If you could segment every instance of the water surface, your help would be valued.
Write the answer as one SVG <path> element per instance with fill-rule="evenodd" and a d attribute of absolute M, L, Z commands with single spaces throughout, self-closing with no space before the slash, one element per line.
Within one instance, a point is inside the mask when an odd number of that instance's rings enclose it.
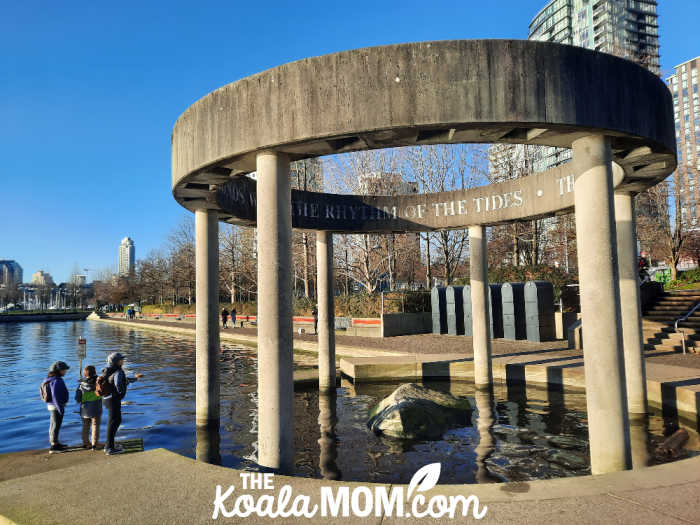
<path fill-rule="evenodd" d="M 476 411 L 458 428 L 448 429 L 438 441 L 402 441 L 375 435 L 366 428 L 367 414 L 376 403 L 395 389 L 397 384 L 353 385 L 345 380 L 334 396 L 320 396 L 317 392 L 299 391 L 294 394 L 296 473 L 303 476 L 375 482 L 407 482 L 418 468 L 430 462 L 442 462 L 441 482 L 463 483 L 524 480 L 588 474 L 589 470 L 585 400 L 583 394 L 518 386 L 496 385 L 493 396 L 476 393 L 468 383 L 432 383 L 425 386 L 472 398 Z M 145 375 L 130 387 L 123 409 L 123 423 L 117 439 L 142 438 L 146 449 L 162 447 L 195 458 L 198 438 L 194 425 L 194 340 L 165 333 L 139 330 L 91 321 L 0 324 L 0 453 L 48 447 L 48 412 L 39 397 L 39 386 L 53 360 L 64 360 L 72 367 L 65 379 L 71 396 L 61 434 L 62 442 L 79 445 L 81 425 L 77 406 L 72 400 L 78 377 L 77 337 L 87 337 L 87 357 L 82 365 L 92 364 L 100 371 L 108 354 L 117 350 L 127 355 L 126 371 Z M 227 467 L 255 469 L 257 424 L 256 357 L 252 349 L 223 343 L 221 354 L 221 428 L 218 436 L 199 434 L 200 455 L 209 443 L 215 448 L 206 454 Z M 649 465 L 666 459 L 652 453 L 670 424 L 654 414 L 646 426 L 634 429 L 633 440 L 635 455 Z M 685 450 L 680 457 L 695 453 Z M 102 439 L 106 428 L 103 418 Z"/>

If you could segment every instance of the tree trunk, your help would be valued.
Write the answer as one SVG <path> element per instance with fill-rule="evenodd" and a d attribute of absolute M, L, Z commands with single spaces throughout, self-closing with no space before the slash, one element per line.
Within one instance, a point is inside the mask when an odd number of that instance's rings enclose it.
<path fill-rule="evenodd" d="M 432 281 L 431 253 L 430 252 L 430 237 L 428 233 L 426 236 L 426 285 L 427 289 L 431 289 Z"/>
<path fill-rule="evenodd" d="M 309 298 L 309 255 L 308 238 L 307 233 L 302 233 L 303 255 L 303 262 L 304 266 L 303 271 L 304 295 L 307 298 Z"/>

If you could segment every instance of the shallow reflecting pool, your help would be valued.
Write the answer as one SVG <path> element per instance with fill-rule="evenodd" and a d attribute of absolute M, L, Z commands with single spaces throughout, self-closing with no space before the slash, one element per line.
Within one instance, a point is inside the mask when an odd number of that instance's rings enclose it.
<path fill-rule="evenodd" d="M 71 367 L 66 382 L 72 397 L 62 429 L 62 441 L 74 444 L 80 443 L 80 420 L 72 396 L 78 378 L 77 338 L 82 335 L 88 339 L 87 363 L 101 369 L 109 352 L 120 351 L 128 355 L 126 371 L 142 373 L 144 377 L 130 387 L 123 409 L 123 424 L 117 439 L 143 438 L 145 449 L 163 447 L 175 452 L 239 468 L 256 468 L 256 356 L 250 348 L 222 344 L 222 373 L 221 426 L 219 434 L 194 431 L 194 340 L 150 331 L 140 331 L 97 322 L 69 322 L 0 324 L 0 453 L 48 447 L 48 412 L 39 397 L 39 386 L 51 362 L 64 359 Z M 345 380 L 334 396 L 320 396 L 316 392 L 300 391 L 295 392 L 295 435 L 297 475 L 337 479 L 385 482 L 408 482 L 417 469 L 430 462 L 442 462 L 441 483 L 511 481 L 589 474 L 585 397 L 580 393 L 498 384 L 492 395 L 475 392 L 468 383 L 431 383 L 424 386 L 472 398 L 476 411 L 461 427 L 448 429 L 438 441 L 397 440 L 374 435 L 366 426 L 368 411 L 396 388 L 396 384 L 353 385 Z M 672 431 L 674 423 L 653 414 L 646 424 L 631 428 L 635 465 L 650 464 L 668 460 L 654 451 L 666 432 Z M 687 457 L 700 448 L 696 432 L 692 432 L 687 448 L 674 458 Z"/>

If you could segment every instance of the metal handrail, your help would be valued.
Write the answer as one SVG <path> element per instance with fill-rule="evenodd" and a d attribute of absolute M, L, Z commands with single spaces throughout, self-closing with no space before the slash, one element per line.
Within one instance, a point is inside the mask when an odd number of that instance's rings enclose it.
<path fill-rule="evenodd" d="M 697 302 L 684 316 L 677 318 L 674 322 L 674 333 L 678 333 L 678 324 L 687 320 L 700 306 L 700 302 Z M 681 329 L 682 339 L 682 346 L 683 354 L 686 354 L 686 345 L 685 332 Z"/>

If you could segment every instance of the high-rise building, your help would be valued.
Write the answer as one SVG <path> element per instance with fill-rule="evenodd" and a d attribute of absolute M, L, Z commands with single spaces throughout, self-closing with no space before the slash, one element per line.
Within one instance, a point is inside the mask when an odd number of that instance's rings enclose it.
<path fill-rule="evenodd" d="M 529 24 L 529 39 L 574 45 L 627 58 L 646 66 L 655 73 L 659 73 L 659 53 L 657 0 L 551 0 L 537 14 Z"/>
<path fill-rule="evenodd" d="M 7 286 L 18 285 L 23 283 L 23 269 L 15 260 L 0 260 L 0 285 Z"/>
<path fill-rule="evenodd" d="M 660 73 L 657 4 L 657 0 L 550 0 L 533 18 L 529 26 L 529 39 L 573 45 L 608 53 L 635 61 L 647 67 L 656 74 Z M 570 160 L 572 151 L 564 148 L 540 147 L 534 165 L 534 171 L 544 171 Z M 498 173 L 500 164 L 497 159 L 507 156 L 522 157 L 521 145 L 494 145 L 490 155 L 492 175 L 496 179 L 506 179 L 508 174 Z"/>
<path fill-rule="evenodd" d="M 660 73 L 657 4 L 657 0 L 550 0 L 542 10 L 534 17 L 529 26 L 529 39 L 574 45 L 619 56 L 640 63 L 656 74 Z M 535 166 L 535 171 L 542 171 L 559 165 L 571 159 L 571 150 L 562 148 L 544 147 Z"/>
<path fill-rule="evenodd" d="M 38 286 L 52 286 L 50 287 L 56 286 L 52 277 L 49 273 L 42 270 L 40 270 L 32 274 L 32 279 L 31 284 Z"/>
<path fill-rule="evenodd" d="M 698 222 L 698 211 L 696 207 L 698 196 L 697 178 L 700 167 L 700 102 L 698 90 L 698 69 L 700 62 L 700 56 L 674 67 L 673 74 L 666 79 L 673 96 L 676 138 L 678 149 L 678 167 L 674 175 L 676 185 L 680 192 L 681 214 L 681 220 L 687 225 L 696 226 Z"/>
<path fill-rule="evenodd" d="M 135 264 L 135 245 L 133 241 L 130 237 L 125 237 L 121 242 L 119 247 L 118 266 L 118 273 L 120 276 L 129 275 L 134 272 Z"/>

